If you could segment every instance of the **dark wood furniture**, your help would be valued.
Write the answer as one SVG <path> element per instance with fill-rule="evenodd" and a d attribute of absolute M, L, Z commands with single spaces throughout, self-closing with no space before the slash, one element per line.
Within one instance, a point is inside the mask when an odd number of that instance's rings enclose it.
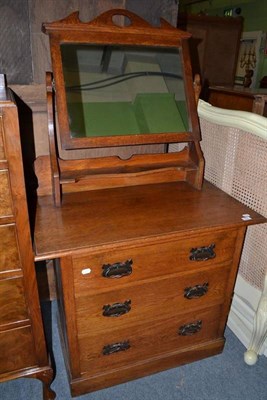
<path fill-rule="evenodd" d="M 200 73 L 203 88 L 203 92 L 201 96 L 206 100 L 207 88 L 212 85 L 230 86 L 234 84 L 235 75 L 241 35 L 242 31 L 243 21 L 241 17 L 234 18 L 230 17 L 219 17 L 200 15 L 194 15 L 179 13 L 177 27 L 193 34 L 189 42 L 193 73 Z"/>
<path fill-rule="evenodd" d="M 246 88 L 235 86 L 231 87 L 217 86 L 211 86 L 209 89 L 209 94 L 208 101 L 214 106 L 215 106 L 227 109 L 239 110 L 251 112 L 267 117 L 267 89 L 254 89 Z"/>
<path fill-rule="evenodd" d="M 61 336 L 72 396 L 78 395 L 113 385 L 220 353 L 224 346 L 224 331 L 231 302 L 240 255 L 247 225 L 260 223 L 266 220 L 212 185 L 205 182 L 201 191 L 186 182 L 160 183 L 65 194 L 60 207 L 56 207 L 51 196 L 39 197 L 36 217 L 35 246 L 37 260 L 56 259 L 56 267 Z"/>
<path fill-rule="evenodd" d="M 54 392 L 49 388 L 53 377 L 53 372 L 48 360 L 37 288 L 34 263 L 34 256 L 30 233 L 20 141 L 20 134 L 17 107 L 11 92 L 4 87 L 4 79 L 1 75 L 0 102 L 0 230 L 1 234 L 0 249 L 0 376 L 0 382 L 23 377 L 40 379 L 43 384 L 43 400 L 51 400 L 55 398 Z"/>

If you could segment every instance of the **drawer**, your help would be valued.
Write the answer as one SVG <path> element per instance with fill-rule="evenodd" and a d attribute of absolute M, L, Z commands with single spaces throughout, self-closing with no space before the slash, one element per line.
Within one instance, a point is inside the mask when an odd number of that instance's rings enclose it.
<path fill-rule="evenodd" d="M 28 326 L 22 328 L 14 329 L 2 332 L 0 332 L 0 373 L 14 372 L 21 369 L 36 366 L 37 364 L 33 342 L 31 328 Z"/>
<path fill-rule="evenodd" d="M 20 322 L 24 320 L 28 319 L 27 309 L 26 306 L 24 294 L 24 290 L 22 278 L 15 278 L 11 279 L 7 279 L 0 281 L 0 294 L 1 292 L 0 301 L 0 325 L 11 323 Z"/>
<path fill-rule="evenodd" d="M 163 318 L 168 318 L 180 313 L 189 312 L 197 308 L 203 308 L 222 303 L 224 299 L 229 272 L 229 268 L 216 266 L 207 271 L 169 277 L 158 279 L 156 281 L 143 283 L 139 281 L 131 286 L 118 289 L 114 291 L 105 292 L 101 292 L 92 296 L 81 296 L 77 291 L 75 302 L 76 306 L 77 324 L 78 333 L 81 335 L 90 334 L 93 332 L 105 332 L 124 327 L 128 327 L 145 322 L 150 320 L 154 322 Z"/>
<path fill-rule="evenodd" d="M 213 340 L 218 337 L 218 333 L 221 311 L 220 305 L 212 308 L 185 315 L 173 317 L 152 323 L 148 323 L 141 325 L 137 325 L 128 329 L 120 329 L 94 336 L 79 336 L 80 360 L 80 364 L 81 372 L 89 371 L 91 375 L 118 368 L 155 357 L 168 352 L 176 352 L 182 349 Z"/>
<path fill-rule="evenodd" d="M 17 269 L 20 269 L 20 261 L 18 249 L 17 239 L 16 232 L 16 228 L 14 224 L 8 225 L 0 225 L 0 239 L 1 237 L 0 244 L 0 272 Z"/>
<path fill-rule="evenodd" d="M 235 243 L 237 234 L 237 230 L 230 230 L 192 236 L 186 236 L 181 239 L 174 240 L 167 242 L 159 242 L 146 246 L 124 247 L 116 248 L 116 250 L 93 252 L 89 254 L 80 256 L 73 256 L 74 285 L 81 292 L 87 293 L 88 291 L 108 290 L 113 287 L 117 287 L 126 284 L 131 284 L 135 281 L 159 277 L 164 275 L 185 272 L 196 271 L 204 267 L 214 266 L 214 264 L 227 263 L 229 264 L 232 260 L 235 249 Z M 202 249 L 205 253 L 205 247 L 215 244 L 214 252 L 215 257 L 211 259 L 194 261 L 190 259 L 192 249 Z M 111 278 L 103 277 L 104 265 L 118 273 L 121 279 L 117 279 L 111 274 Z"/>
<path fill-rule="evenodd" d="M 0 170 L 0 205 L 1 203 L 0 212 L 0 217 L 4 217 L 11 216 L 13 215 L 12 208 L 12 200 L 11 196 L 9 179 L 9 175 L 7 170 Z"/>

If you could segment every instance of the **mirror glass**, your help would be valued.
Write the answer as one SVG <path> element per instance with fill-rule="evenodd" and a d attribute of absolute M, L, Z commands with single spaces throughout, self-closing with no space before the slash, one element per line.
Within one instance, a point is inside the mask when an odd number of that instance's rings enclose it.
<path fill-rule="evenodd" d="M 83 44 L 61 44 L 61 53 L 66 94 L 70 133 L 72 138 L 107 136 L 188 132 L 188 116 L 186 104 L 181 57 L 178 49 L 159 47 L 102 46 Z"/>

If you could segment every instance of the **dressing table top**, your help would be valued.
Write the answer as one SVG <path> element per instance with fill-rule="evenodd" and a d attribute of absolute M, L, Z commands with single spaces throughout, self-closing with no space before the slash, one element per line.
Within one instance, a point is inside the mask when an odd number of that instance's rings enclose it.
<path fill-rule="evenodd" d="M 139 241 L 143 243 L 147 240 L 167 236 L 171 237 L 178 234 L 191 233 L 213 229 L 228 228 L 265 222 L 265 218 L 258 214 L 209 183 L 205 182 L 202 191 L 198 190 L 184 182 L 156 184 L 74 193 L 65 194 L 61 207 L 56 207 L 51 196 L 39 197 L 38 201 L 35 228 L 35 248 L 37 260 L 60 257 L 76 250 L 80 250 L 94 246 L 113 245 L 127 241 Z M 246 221 L 242 220 L 243 214 L 249 214 L 251 218 Z"/>

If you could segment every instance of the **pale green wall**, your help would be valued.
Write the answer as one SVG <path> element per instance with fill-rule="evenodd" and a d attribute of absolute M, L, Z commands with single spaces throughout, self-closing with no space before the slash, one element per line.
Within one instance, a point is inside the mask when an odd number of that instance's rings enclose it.
<path fill-rule="evenodd" d="M 210 15 L 224 16 L 224 8 L 232 8 L 240 7 L 242 10 L 241 14 L 244 19 L 244 31 L 260 31 L 267 32 L 267 0 L 215 0 L 209 1 L 209 0 L 201 2 L 186 8 L 183 5 L 183 0 L 180 0 L 179 5 L 179 10 L 185 11 L 186 9 L 188 13 L 195 13 L 204 12 Z M 257 82 L 257 86 L 260 80 L 263 76 L 267 75 L 267 56 L 264 56 L 263 52 L 264 48 L 264 43 L 262 43 L 262 46 L 258 71 Z"/>

